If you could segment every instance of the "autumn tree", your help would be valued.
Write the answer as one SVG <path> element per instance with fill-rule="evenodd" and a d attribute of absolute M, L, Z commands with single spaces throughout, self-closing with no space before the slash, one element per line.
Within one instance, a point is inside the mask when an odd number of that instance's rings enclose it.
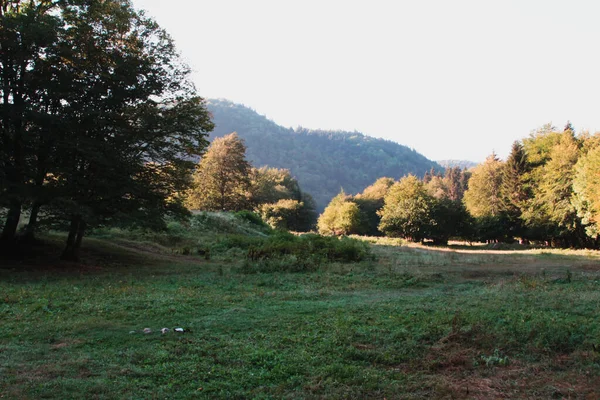
<path fill-rule="evenodd" d="M 502 210 L 502 200 L 500 190 L 502 179 L 502 163 L 493 152 L 484 162 L 473 169 L 471 177 L 468 184 L 468 188 L 464 195 L 463 201 L 469 213 L 475 217 L 498 216 Z"/>
<path fill-rule="evenodd" d="M 205 155 L 203 155 L 193 179 L 193 188 L 189 194 L 189 206 L 194 209 L 220 211 L 235 211 L 249 208 L 250 172 L 252 167 L 245 157 L 246 148 L 242 139 L 234 132 L 221 138 L 216 138 L 209 147 Z"/>
<path fill-rule="evenodd" d="M 528 175 L 527 183 L 532 194 L 523 211 L 522 218 L 525 222 L 528 229 L 528 233 L 535 239 L 548 241 L 555 245 L 579 246 L 583 245 L 586 238 L 585 231 L 572 200 L 573 192 L 573 177 L 577 161 L 581 152 L 581 143 L 570 128 L 560 132 L 553 128 L 548 128 L 524 140 L 524 144 L 528 160 L 532 168 Z"/>
<path fill-rule="evenodd" d="M 573 181 L 573 194 L 571 202 L 583 224 L 585 226 L 586 234 L 597 243 L 600 233 L 600 146 L 596 145 L 578 160 L 575 166 L 575 173 Z"/>

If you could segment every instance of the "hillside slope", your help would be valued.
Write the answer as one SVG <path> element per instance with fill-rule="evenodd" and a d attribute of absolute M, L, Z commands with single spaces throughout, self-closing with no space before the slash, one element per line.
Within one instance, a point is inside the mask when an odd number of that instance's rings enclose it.
<path fill-rule="evenodd" d="M 211 135 L 211 139 L 225 135 L 234 131 L 245 140 L 247 147 L 247 157 L 254 166 L 268 166 L 289 169 L 298 180 L 302 189 L 313 196 L 320 211 L 343 188 L 346 192 L 352 194 L 360 192 L 378 178 L 384 176 L 391 177 L 396 179 L 410 173 L 421 176 L 432 168 L 443 170 L 438 164 L 429 160 L 414 150 L 394 142 L 370 137 L 356 132 L 331 131 L 284 128 L 247 107 L 224 100 L 208 100 L 208 106 L 216 126 Z"/>

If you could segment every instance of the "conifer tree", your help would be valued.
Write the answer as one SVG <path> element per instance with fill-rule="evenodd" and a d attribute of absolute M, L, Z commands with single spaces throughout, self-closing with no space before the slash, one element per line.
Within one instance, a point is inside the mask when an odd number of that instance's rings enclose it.
<path fill-rule="evenodd" d="M 508 220 L 509 235 L 523 237 L 524 234 L 522 218 L 522 211 L 525 207 L 525 203 L 529 197 L 528 189 L 525 181 L 529 168 L 523 145 L 519 141 L 515 141 L 512 146 L 511 152 L 508 157 L 502 168 L 502 177 L 500 190 L 502 198 L 502 206 Z"/>

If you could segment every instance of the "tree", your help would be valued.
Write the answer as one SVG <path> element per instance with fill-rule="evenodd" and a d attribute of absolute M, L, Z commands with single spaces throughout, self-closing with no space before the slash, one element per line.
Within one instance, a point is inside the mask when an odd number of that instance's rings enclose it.
<path fill-rule="evenodd" d="M 31 21 L 14 27 L 18 41 L 3 35 L 3 49 L 16 48 L 6 53 L 25 54 L 17 80 L 13 75 L 15 57 L 4 57 L 1 71 L 22 84 L 19 94 L 14 91 L 14 85 L 4 85 L 15 93 L 3 92 L 3 112 L 11 115 L 2 126 L 2 162 L 10 173 L 8 189 L 3 192 L 17 215 L 25 202 L 32 206 L 30 226 L 35 227 L 36 209 L 45 204 L 45 214 L 56 220 L 69 221 L 69 233 L 63 258 L 75 260 L 87 225 L 126 222 L 164 226 L 164 214 L 185 214 L 181 199 L 176 193 L 186 189 L 189 183 L 187 176 L 195 165 L 187 160 L 202 153 L 207 143 L 205 137 L 213 127 L 202 99 L 198 97 L 188 79 L 189 69 L 180 62 L 171 38 L 153 21 L 134 11 L 128 0 L 86 0 L 52 1 L 39 0 L 4 6 L 2 16 L 17 21 Z M 3 238 L 14 238 L 14 218 L 7 218 Z M 19 39 L 28 37 L 30 26 L 44 26 L 44 33 L 32 34 L 30 41 Z"/>
<path fill-rule="evenodd" d="M 59 39 L 60 18 L 48 12 L 57 6 L 49 1 L 5 1 L 0 4 L 0 69 L 1 82 L 0 87 L 0 205 L 8 208 L 7 216 L 2 232 L 1 239 L 5 242 L 13 240 L 19 223 L 22 208 L 28 197 L 32 180 L 36 179 L 31 168 L 34 163 L 33 152 L 43 132 L 44 118 L 51 104 L 57 104 L 57 99 L 48 100 L 48 83 L 53 81 L 55 69 L 51 67 L 50 61 L 56 52 Z"/>
<path fill-rule="evenodd" d="M 223 137 L 215 139 L 209 147 L 207 152 L 202 158 L 194 175 L 194 185 L 189 196 L 189 204 L 191 208 L 205 210 L 228 211 L 236 211 L 248 208 L 250 183 L 249 175 L 251 167 L 245 156 L 246 147 L 242 141 L 235 132 Z"/>
<path fill-rule="evenodd" d="M 470 214 L 475 217 L 498 216 L 502 210 L 502 201 L 500 193 L 500 189 L 502 180 L 502 163 L 493 152 L 484 162 L 473 169 L 471 177 L 468 183 L 468 188 L 464 195 L 463 201 Z"/>
<path fill-rule="evenodd" d="M 272 168 L 268 167 L 263 167 L 259 168 L 252 168 L 250 174 L 250 181 L 251 203 L 257 205 L 274 203 L 284 199 L 292 199 L 300 202 L 302 194 L 297 180 L 293 178 L 289 170 L 285 169 Z"/>
<path fill-rule="evenodd" d="M 272 227 L 276 229 L 287 229 L 297 231 L 308 231 L 314 227 L 317 216 L 314 201 L 310 195 L 302 192 L 297 180 L 291 176 L 289 170 L 265 167 L 251 169 L 250 188 L 250 202 L 261 217 Z"/>
<path fill-rule="evenodd" d="M 573 196 L 571 202 L 583 224 L 586 225 L 586 233 L 591 239 L 598 240 L 600 233 L 600 146 L 593 148 L 579 159 L 575 167 L 575 174 L 573 182 Z"/>
<path fill-rule="evenodd" d="M 552 145 L 544 154 L 543 163 L 539 163 L 530 175 L 530 184 L 534 195 L 527 203 L 527 207 L 523 216 L 531 230 L 537 231 L 539 236 L 557 245 L 580 246 L 585 238 L 584 229 L 572 203 L 574 169 L 580 153 L 580 143 L 570 129 L 562 132 L 552 132 L 547 134 L 548 137 L 539 137 L 547 143 L 551 137 Z"/>
<path fill-rule="evenodd" d="M 433 240 L 434 244 L 443 245 L 448 245 L 448 240 L 452 237 L 458 237 L 469 238 L 471 235 L 470 228 L 473 223 L 462 202 L 453 200 L 448 197 L 442 197 L 440 198 L 434 198 L 432 204 L 430 212 L 430 225 L 427 227 L 425 236 Z"/>
<path fill-rule="evenodd" d="M 446 169 L 444 177 L 444 182 L 446 190 L 446 195 L 450 200 L 457 201 L 461 202 L 464 196 L 465 191 L 468 189 L 468 182 L 470 178 L 470 173 L 465 170 L 462 170 L 458 167 L 450 167 Z"/>
<path fill-rule="evenodd" d="M 357 204 L 351 201 L 351 196 L 346 195 L 343 189 L 338 195 L 334 197 L 319 218 L 317 223 L 319 233 L 333 235 L 346 235 L 358 231 L 361 223 L 361 217 L 360 210 Z"/>
<path fill-rule="evenodd" d="M 423 241 L 428 235 L 430 227 L 433 225 L 431 212 L 434 205 L 434 198 L 427 193 L 424 183 L 420 181 L 413 175 L 409 175 L 393 185 L 385 197 L 385 202 L 384 206 L 380 211 L 381 221 L 379 226 L 379 230 L 390 236 L 398 236 L 414 241 Z"/>
<path fill-rule="evenodd" d="M 526 201 L 531 197 L 525 181 L 526 175 L 529 171 L 529 166 L 523 145 L 519 141 L 515 141 L 512 146 L 511 153 L 502 167 L 502 177 L 500 190 L 503 210 L 506 215 L 509 229 L 509 235 L 522 237 L 525 233 L 522 220 L 522 212 L 525 207 Z"/>
<path fill-rule="evenodd" d="M 72 258 L 70 247 L 77 250 L 83 230 L 90 223 L 109 223 L 125 215 L 136 216 L 135 223 L 142 225 L 164 226 L 163 216 L 170 213 L 182 216 L 186 210 L 176 193 L 185 190 L 189 184 L 187 177 L 194 167 L 190 159 L 201 154 L 207 144 L 205 137 L 213 127 L 202 99 L 198 98 L 189 78 L 189 68 L 181 62 L 171 39 L 155 22 L 134 11 L 128 0 L 72 0 L 61 8 L 65 28 L 63 54 L 70 62 L 64 69 L 71 78 L 61 83 L 65 102 L 64 121 L 70 135 L 61 148 L 61 161 L 56 168 L 64 183 L 59 186 L 63 200 L 61 213 L 69 215 L 71 228 L 64 257 Z M 77 232 L 75 242 L 71 241 L 75 228 Z"/>
<path fill-rule="evenodd" d="M 368 235 L 382 235 L 378 228 L 381 218 L 377 212 L 384 206 L 384 199 L 391 186 L 394 184 L 394 179 L 384 177 L 378 179 L 371 185 L 364 189 L 363 192 L 355 196 L 353 200 L 359 207 L 361 214 L 362 225 L 358 233 Z"/>

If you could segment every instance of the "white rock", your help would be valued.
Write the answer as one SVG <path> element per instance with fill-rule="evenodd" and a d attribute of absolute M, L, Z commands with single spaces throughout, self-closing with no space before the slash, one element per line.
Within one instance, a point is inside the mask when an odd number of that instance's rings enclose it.
<path fill-rule="evenodd" d="M 133 334 L 137 332 L 133 330 L 129 332 L 129 334 Z"/>
<path fill-rule="evenodd" d="M 184 331 L 184 329 L 182 328 L 175 328 L 174 331 L 176 332 L 183 333 Z"/>
<path fill-rule="evenodd" d="M 168 332 L 169 332 L 169 328 L 162 328 L 161 331 L 162 334 L 164 334 Z"/>
<path fill-rule="evenodd" d="M 153 331 L 149 328 L 144 328 L 143 332 L 146 334 L 148 334 L 152 332 Z"/>

